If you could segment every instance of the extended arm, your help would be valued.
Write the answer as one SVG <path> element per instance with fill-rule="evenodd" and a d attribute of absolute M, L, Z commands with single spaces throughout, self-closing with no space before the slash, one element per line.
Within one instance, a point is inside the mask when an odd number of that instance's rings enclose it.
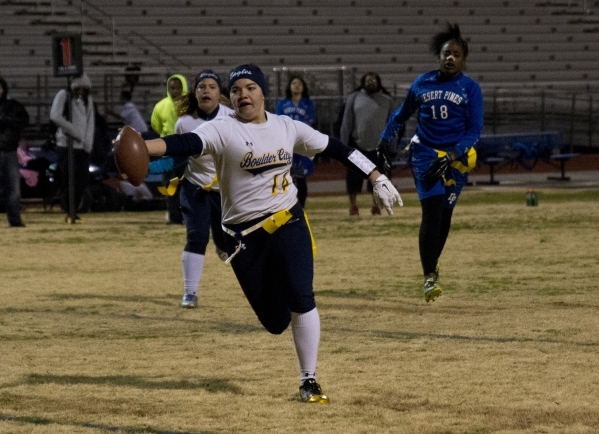
<path fill-rule="evenodd" d="M 376 165 L 367 158 L 359 151 L 344 144 L 340 140 L 330 137 L 329 142 L 322 155 L 338 160 L 347 167 L 359 173 L 369 180 L 373 186 L 373 195 L 378 204 L 386 209 L 389 215 L 393 214 L 392 208 L 394 203 L 397 202 L 399 206 L 403 206 L 403 202 L 398 192 L 388 178 L 377 170 Z"/>
<path fill-rule="evenodd" d="M 377 154 L 380 167 L 383 167 L 386 173 L 390 173 L 392 168 L 392 161 L 397 156 L 391 145 L 395 139 L 399 143 L 404 134 L 406 123 L 417 108 L 414 91 L 410 88 L 404 101 L 397 110 L 392 113 L 389 118 L 386 127 L 381 134 L 379 142 L 377 146 Z"/>
<path fill-rule="evenodd" d="M 322 153 L 323 156 L 334 159 L 339 161 L 347 167 L 358 173 L 362 173 L 364 177 L 370 180 L 370 176 L 372 176 L 374 181 L 381 175 L 376 168 L 377 167 L 359 151 L 346 145 L 339 140 L 332 137 L 329 137 L 328 145 Z"/>
<path fill-rule="evenodd" d="M 483 123 L 484 105 L 482 92 L 480 88 L 477 84 L 474 83 L 469 93 L 469 103 L 467 115 L 466 128 L 464 135 L 456 146 L 457 157 L 464 155 L 468 149 L 475 145 L 479 139 L 483 128 Z"/>
<path fill-rule="evenodd" d="M 404 135 L 406 123 L 418 107 L 415 93 L 412 88 L 410 88 L 403 103 L 401 104 L 399 108 L 392 113 L 383 132 L 381 133 L 380 137 L 382 141 L 390 142 L 397 136 L 399 140 Z"/>
<path fill-rule="evenodd" d="M 202 154 L 203 144 L 199 136 L 193 133 L 186 133 L 184 134 L 177 134 L 155 139 L 145 141 L 150 156 L 162 156 L 164 155 L 176 157 L 188 157 Z"/>

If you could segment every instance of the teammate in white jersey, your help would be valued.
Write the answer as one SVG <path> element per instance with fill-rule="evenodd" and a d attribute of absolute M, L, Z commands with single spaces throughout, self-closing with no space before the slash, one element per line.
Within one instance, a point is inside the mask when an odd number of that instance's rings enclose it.
<path fill-rule="evenodd" d="M 221 200 L 214 162 L 209 153 L 181 160 L 186 166 L 179 192 L 183 220 L 186 227 L 187 241 L 182 254 L 182 263 L 184 290 L 181 307 L 188 308 L 196 308 L 198 304 L 198 290 L 203 271 L 206 249 L 212 228 L 212 239 L 216 246 L 216 252 L 223 261 L 227 259 L 226 249 L 221 222 Z M 175 125 L 175 134 L 181 134 L 192 131 L 200 125 L 216 118 L 232 114 L 233 110 L 220 103 L 222 83 L 220 77 L 211 70 L 204 70 L 197 75 L 194 82 L 193 91 L 188 93 L 187 98 L 181 101 L 178 108 L 179 117 Z M 160 159 L 154 163 L 161 163 Z"/>
<path fill-rule="evenodd" d="M 329 399 L 322 391 L 316 380 L 316 369 L 320 332 L 320 322 L 313 291 L 313 254 L 311 236 L 302 207 L 297 200 L 297 192 L 290 175 L 293 152 L 313 158 L 318 152 L 334 158 L 364 174 L 374 186 L 374 193 L 379 203 L 391 214 L 394 202 L 403 205 L 400 195 L 388 179 L 376 170 L 376 166 L 359 152 L 301 122 L 265 111 L 266 78 L 257 66 L 246 64 L 234 68 L 229 75 L 229 94 L 235 113 L 203 124 L 191 133 L 164 137 L 146 142 L 150 155 L 190 156 L 208 153 L 214 158 L 221 191 L 224 229 L 230 262 L 245 295 L 261 323 L 271 334 L 281 334 L 290 324 L 300 370 L 300 397 L 305 402 L 328 403 Z"/>

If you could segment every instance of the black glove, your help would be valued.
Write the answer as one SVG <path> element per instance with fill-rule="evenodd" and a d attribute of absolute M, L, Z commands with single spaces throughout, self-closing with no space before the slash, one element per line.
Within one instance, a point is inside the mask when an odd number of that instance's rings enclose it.
<path fill-rule="evenodd" d="M 449 151 L 445 156 L 435 159 L 430 165 L 425 175 L 428 180 L 435 181 L 443 176 L 453 161 L 455 161 L 457 157 L 455 153 Z"/>
<path fill-rule="evenodd" d="M 391 150 L 391 143 L 386 140 L 381 138 L 377 146 L 377 152 L 378 164 L 379 168 L 383 170 L 386 175 L 391 173 L 392 166 L 392 162 L 395 158 L 397 154 Z"/>

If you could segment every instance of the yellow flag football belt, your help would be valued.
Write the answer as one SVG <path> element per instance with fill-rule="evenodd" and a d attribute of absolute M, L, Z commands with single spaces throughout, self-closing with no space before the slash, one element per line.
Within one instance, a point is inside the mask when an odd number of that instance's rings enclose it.
<path fill-rule="evenodd" d="M 182 178 L 177 177 L 170 180 L 169 183 L 167 187 L 161 186 L 157 188 L 160 193 L 165 196 L 172 196 L 176 193 L 177 187 Z"/>
<path fill-rule="evenodd" d="M 290 209 L 285 209 L 275 213 L 261 221 L 251 226 L 240 232 L 236 232 L 224 226 L 222 226 L 224 232 L 235 238 L 239 242 L 233 254 L 228 257 L 225 263 L 229 264 L 235 255 L 237 255 L 241 249 L 242 245 L 242 238 L 260 228 L 264 229 L 267 233 L 272 234 L 290 220 L 292 216 Z M 313 253 L 315 256 L 316 248 L 313 236 L 309 226 L 308 227 L 312 244 Z"/>

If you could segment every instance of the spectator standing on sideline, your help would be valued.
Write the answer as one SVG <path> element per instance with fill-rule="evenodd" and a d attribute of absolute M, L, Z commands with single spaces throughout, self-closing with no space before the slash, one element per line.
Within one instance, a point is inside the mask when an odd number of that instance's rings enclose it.
<path fill-rule="evenodd" d="M 377 164 L 377 154 L 376 150 L 380 133 L 385 126 L 393 110 L 393 99 L 383 86 L 379 75 L 374 72 L 369 72 L 361 77 L 360 86 L 353 92 L 348 95 L 345 105 L 340 133 L 340 138 L 342 142 L 349 146 L 360 150 L 368 159 Z M 363 178 L 349 168 L 346 175 L 346 186 L 350 204 L 349 215 L 360 215 L 356 200 L 357 194 L 362 192 Z M 380 209 L 373 199 L 373 204 L 371 210 L 371 215 L 380 215 Z M 372 186 L 368 183 L 367 189 L 372 194 Z"/>
<path fill-rule="evenodd" d="M 187 95 L 188 91 L 188 86 L 187 79 L 182 75 L 176 74 L 169 77 L 167 81 L 167 95 L 154 106 L 151 116 L 151 128 L 161 137 L 174 134 L 175 124 L 178 118 L 177 109 L 177 102 L 179 98 Z"/>
<path fill-rule="evenodd" d="M 439 259 L 449 233 L 452 215 L 461 191 L 467 180 L 467 174 L 476 165 L 476 154 L 474 147 L 481 135 L 483 124 L 483 96 L 479 85 L 464 73 L 468 51 L 468 43 L 462 36 L 458 25 L 448 23 L 446 29 L 436 34 L 431 40 L 430 49 L 433 55 L 438 58 L 440 68 L 421 75 L 413 82 L 402 105 L 395 111 L 381 135 L 379 150 L 382 156 L 386 155 L 389 142 L 404 135 L 406 121 L 418 110 L 416 132 L 410 143 L 410 163 L 422 210 L 422 216 L 419 234 L 419 247 L 424 276 L 424 296 L 426 301 L 433 300 L 441 294 L 442 290 L 438 284 L 439 272 Z"/>
<path fill-rule="evenodd" d="M 121 85 L 121 89 L 129 92 L 132 94 L 135 88 L 139 82 L 140 77 L 139 74 L 141 72 L 141 68 L 136 65 L 130 65 L 125 68 L 124 81 Z"/>
<path fill-rule="evenodd" d="M 185 97 L 188 92 L 188 86 L 187 79 L 182 75 L 176 74 L 169 77 L 167 81 L 167 95 L 155 105 L 151 117 L 151 128 L 161 137 L 168 135 L 174 134 L 175 124 L 178 118 L 177 107 L 179 98 Z M 183 219 L 180 208 L 178 189 L 166 196 L 167 212 L 167 224 L 183 224 Z M 168 183 L 171 179 L 180 178 L 183 174 L 184 167 L 180 167 L 168 172 L 163 175 L 165 183 Z"/>
<path fill-rule="evenodd" d="M 77 209 L 80 205 L 83 194 L 88 185 L 90 157 L 93 147 L 95 128 L 95 108 L 90 94 L 91 86 L 91 81 L 85 73 L 73 79 L 71 83 L 70 101 L 68 101 L 69 92 L 63 89 L 58 92 L 53 101 L 49 119 L 57 125 L 56 138 L 56 149 L 58 160 L 58 166 L 61 178 L 61 207 L 67 214 L 65 221 L 70 222 L 69 211 L 69 186 L 68 163 L 68 152 L 67 148 L 68 136 L 72 139 L 73 152 L 74 188 L 74 202 Z M 65 117 L 65 104 L 70 104 L 71 121 Z M 80 222 L 80 217 L 76 216 L 76 222 Z"/>
<path fill-rule="evenodd" d="M 137 107 L 132 101 L 132 93 L 127 90 L 122 90 L 120 94 L 119 101 L 121 106 L 118 114 L 112 110 L 107 110 L 107 113 L 118 119 L 125 125 L 129 125 L 137 131 L 143 134 L 148 131 L 148 126 L 146 122 Z"/>
<path fill-rule="evenodd" d="M 329 399 L 322 391 L 316 380 L 316 368 L 320 334 L 320 322 L 313 291 L 313 275 L 314 271 L 312 238 L 303 209 L 297 199 L 297 190 L 288 175 L 294 152 L 310 157 L 322 152 L 361 172 L 375 185 L 373 194 L 391 215 L 394 202 L 402 204 L 400 195 L 385 175 L 380 174 L 375 165 L 360 153 L 302 123 L 285 116 L 265 112 L 266 78 L 257 65 L 245 64 L 234 68 L 229 75 L 229 94 L 236 115 L 221 117 L 203 124 L 190 133 L 146 141 L 150 156 L 187 156 L 209 154 L 214 158 L 222 196 L 222 223 L 230 262 L 247 299 L 263 326 L 272 334 L 281 334 L 290 325 L 300 370 L 300 397 L 306 403 L 328 403 Z"/>
<path fill-rule="evenodd" d="M 314 104 L 310 98 L 307 86 L 304 80 L 298 76 L 292 76 L 289 81 L 286 90 L 286 97 L 278 102 L 275 113 L 278 115 L 285 115 L 302 122 L 313 127 L 315 116 Z M 291 170 L 292 179 L 298 190 L 298 199 L 303 208 L 308 194 L 306 177 L 314 171 L 314 164 L 311 158 L 302 156 L 298 154 L 294 154 Z"/>
<path fill-rule="evenodd" d="M 112 138 L 110 134 L 108 122 L 105 116 L 100 113 L 97 103 L 94 102 L 94 111 L 95 115 L 94 120 L 95 124 L 94 131 L 94 141 L 92 151 L 90 155 L 90 162 L 104 170 L 108 162 L 114 159 L 110 158 L 112 155 Z"/>
<path fill-rule="evenodd" d="M 226 249 L 221 222 L 222 213 L 220 192 L 213 158 L 208 153 L 200 156 L 174 159 L 170 157 L 159 159 L 150 163 L 150 173 L 160 173 L 165 170 L 170 170 L 176 165 L 184 165 L 185 171 L 180 186 L 180 199 L 183 221 L 186 227 L 187 241 L 182 254 L 182 264 L 184 291 L 181 308 L 196 308 L 198 304 L 198 290 L 203 271 L 206 250 L 211 231 L 217 254 L 222 261 L 227 259 Z M 175 134 L 189 133 L 199 126 L 216 118 L 233 114 L 233 110 L 221 103 L 221 89 L 222 85 L 220 77 L 211 70 L 203 70 L 196 76 L 193 87 L 185 99 L 181 100 L 178 108 L 179 118 L 175 125 Z"/>
<path fill-rule="evenodd" d="M 15 100 L 8 98 L 8 86 L 5 80 L 0 77 L 0 186 L 3 191 L 4 195 L 7 219 L 10 227 L 24 227 L 21 217 L 20 206 L 21 208 L 21 198 L 19 165 L 17 151 L 22 130 L 29 125 L 29 116 L 24 106 Z"/>

